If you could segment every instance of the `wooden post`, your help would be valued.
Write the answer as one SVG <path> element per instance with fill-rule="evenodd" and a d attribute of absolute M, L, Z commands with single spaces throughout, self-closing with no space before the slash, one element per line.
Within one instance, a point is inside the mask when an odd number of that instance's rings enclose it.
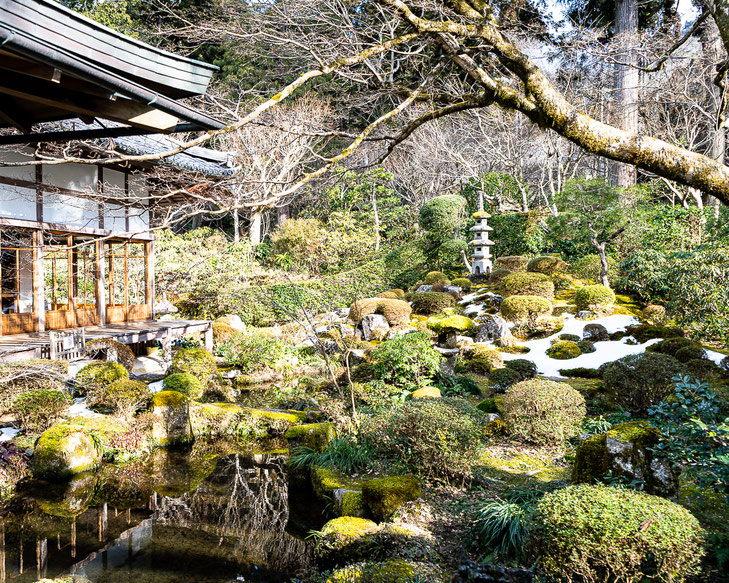
<path fill-rule="evenodd" d="M 209 352 L 213 352 L 213 331 L 212 324 L 209 325 L 205 333 L 205 347 Z"/>
<path fill-rule="evenodd" d="M 36 331 L 40 333 L 44 332 L 46 328 L 45 315 L 45 295 L 44 266 L 43 233 L 39 229 L 33 232 L 33 238 L 32 242 L 33 246 L 33 301 L 36 324 Z"/>
<path fill-rule="evenodd" d="M 149 318 L 153 320 L 157 317 L 154 310 L 155 296 L 155 265 L 154 267 L 155 252 L 154 241 L 145 243 L 146 281 L 146 297 L 148 306 Z"/>
<path fill-rule="evenodd" d="M 103 240 L 96 239 L 95 244 L 96 255 L 95 258 L 95 292 L 97 320 L 99 325 L 103 325 L 107 324 L 106 305 L 107 301 L 106 296 L 106 275 L 104 251 L 104 245 Z"/>

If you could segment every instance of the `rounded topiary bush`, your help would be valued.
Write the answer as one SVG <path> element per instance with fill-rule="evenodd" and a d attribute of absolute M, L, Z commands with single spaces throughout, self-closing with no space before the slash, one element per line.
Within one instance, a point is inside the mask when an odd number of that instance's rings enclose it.
<path fill-rule="evenodd" d="M 78 373 L 75 379 L 76 384 L 82 391 L 91 392 L 105 388 L 115 381 L 129 378 L 129 373 L 126 368 L 120 364 L 112 362 L 93 362 L 81 369 Z"/>
<path fill-rule="evenodd" d="M 499 350 L 495 349 L 490 346 L 482 344 L 477 344 L 472 347 L 471 353 L 471 357 L 468 363 L 470 370 L 483 374 L 487 374 L 493 370 L 504 366 L 504 360 Z"/>
<path fill-rule="evenodd" d="M 583 286 L 575 292 L 574 300 L 576 305 L 579 310 L 590 310 L 596 312 L 604 311 L 610 308 L 614 303 L 616 298 L 614 292 L 609 288 L 599 284 Z"/>
<path fill-rule="evenodd" d="M 650 304 L 645 307 L 642 311 L 643 319 L 652 324 L 657 325 L 661 325 L 665 323 L 667 315 L 665 307 L 658 305 L 654 304 Z"/>
<path fill-rule="evenodd" d="M 534 362 L 526 359 L 513 359 L 505 362 L 505 367 L 515 371 L 520 374 L 520 380 L 527 380 L 536 377 L 537 373 L 537 367 Z"/>
<path fill-rule="evenodd" d="M 502 316 L 508 321 L 521 323 L 528 322 L 535 322 L 542 317 L 551 314 L 553 307 L 552 302 L 544 297 L 531 295 L 513 295 L 504 299 L 500 307 Z"/>
<path fill-rule="evenodd" d="M 420 292 L 413 294 L 411 299 L 413 311 L 420 314 L 424 314 L 428 315 L 440 313 L 445 309 L 455 306 L 455 298 L 450 294 L 442 292 Z"/>
<path fill-rule="evenodd" d="M 460 287 L 464 292 L 469 292 L 472 287 L 472 283 L 469 279 L 465 278 L 456 278 L 452 280 L 452 285 Z"/>
<path fill-rule="evenodd" d="M 218 322 L 217 321 L 212 323 L 213 335 L 213 341 L 215 346 L 218 346 L 223 343 L 226 342 L 241 332 L 224 323 Z"/>
<path fill-rule="evenodd" d="M 131 417 L 138 408 L 149 398 L 150 394 L 149 387 L 144 382 L 128 379 L 120 379 L 105 387 L 89 391 L 89 400 L 93 406 L 110 408 L 116 413 L 126 418 Z"/>
<path fill-rule="evenodd" d="M 29 433 L 39 433 L 44 431 L 60 418 L 61 414 L 68 405 L 67 395 L 58 389 L 32 389 L 19 395 L 13 403 L 11 411 L 18 420 L 22 428 Z"/>
<path fill-rule="evenodd" d="M 554 284 L 552 280 L 549 276 L 539 273 L 512 273 L 501 280 L 500 286 L 502 293 L 505 297 L 516 295 L 540 296 L 551 300 L 554 298 Z"/>
<path fill-rule="evenodd" d="M 674 383 L 672 378 L 681 374 L 684 370 L 682 364 L 672 356 L 665 354 L 647 352 L 642 354 L 630 355 L 604 365 L 600 367 L 605 388 L 617 404 L 635 413 L 644 413 L 651 405 L 656 405 L 666 397 L 672 393 Z"/>
<path fill-rule="evenodd" d="M 502 404 L 507 431 L 522 440 L 530 443 L 559 445 L 579 433 L 586 411 L 584 399 L 580 393 L 567 384 L 537 378 L 517 383 L 507 390 Z"/>
<path fill-rule="evenodd" d="M 495 268 L 505 269 L 514 272 L 523 272 L 527 271 L 527 267 L 529 260 L 527 257 L 515 255 L 517 256 L 503 256 L 495 259 L 494 264 Z"/>
<path fill-rule="evenodd" d="M 498 368 L 489 373 L 489 386 L 501 392 L 505 391 L 513 385 L 522 380 L 519 372 L 509 368 Z"/>
<path fill-rule="evenodd" d="M 558 340 L 551 345 L 546 351 L 546 354 L 551 358 L 561 360 L 571 359 L 580 356 L 581 352 L 579 345 L 576 342 L 568 340 Z"/>
<path fill-rule="evenodd" d="M 387 410 L 364 422 L 362 431 L 368 441 L 382 457 L 391 462 L 421 476 L 445 479 L 462 479 L 469 476 L 482 441 L 485 437 L 487 418 L 463 399 L 414 399 Z"/>
<path fill-rule="evenodd" d="M 568 268 L 567 263 L 557 256 L 537 256 L 530 260 L 527 265 L 527 271 L 530 272 L 541 273 L 550 276 L 566 272 Z"/>
<path fill-rule="evenodd" d="M 664 340 L 648 347 L 647 351 L 665 354 L 673 356 L 681 362 L 688 362 L 689 360 L 702 359 L 706 358 L 707 354 L 704 349 L 687 338 L 681 337 L 677 337 Z"/>
<path fill-rule="evenodd" d="M 685 508 L 663 498 L 628 489 L 585 484 L 572 486 L 546 494 L 538 503 L 532 519 L 528 547 L 529 553 L 533 558 L 540 557 L 540 566 L 548 576 L 561 581 L 641 581 L 647 579 L 665 582 L 679 582 L 697 573 L 703 553 L 704 533 L 697 519 Z"/>
<path fill-rule="evenodd" d="M 179 350 L 174 354 L 169 373 L 189 373 L 201 382 L 204 388 L 207 388 L 213 384 L 217 376 L 217 366 L 214 357 L 203 348 L 184 348 Z"/>
<path fill-rule="evenodd" d="M 437 271 L 431 271 L 426 274 L 424 281 L 425 285 L 445 284 L 447 281 L 447 277 L 444 273 Z"/>
<path fill-rule="evenodd" d="M 514 273 L 510 270 L 503 268 L 496 267 L 490 272 L 489 279 L 490 284 L 499 284 L 503 279 L 505 277 Z"/>
<path fill-rule="evenodd" d="M 405 296 L 405 291 L 401 289 L 391 289 L 381 293 L 377 295 L 378 298 L 389 299 L 395 299 L 404 300 Z"/>
<path fill-rule="evenodd" d="M 412 309 L 408 303 L 402 299 L 388 298 L 368 298 L 354 302 L 350 307 L 349 320 L 355 324 L 359 324 L 364 316 L 372 314 L 378 314 L 383 315 L 390 325 L 393 326 L 409 323 Z"/>
<path fill-rule="evenodd" d="M 183 394 L 194 400 L 201 398 L 204 392 L 204 388 L 200 380 L 188 373 L 173 373 L 163 379 L 163 390 L 168 391 L 175 391 Z"/>
<path fill-rule="evenodd" d="M 129 346 L 112 339 L 95 339 L 86 342 L 85 348 L 87 352 L 93 359 L 97 354 L 102 353 L 107 361 L 119 363 L 130 372 L 133 370 L 135 357 L 133 352 Z"/>

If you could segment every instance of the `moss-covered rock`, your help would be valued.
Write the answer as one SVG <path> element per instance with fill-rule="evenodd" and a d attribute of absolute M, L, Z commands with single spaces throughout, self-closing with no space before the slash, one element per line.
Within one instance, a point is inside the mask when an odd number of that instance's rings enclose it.
<path fill-rule="evenodd" d="M 420 497 L 422 490 L 420 481 L 413 475 L 400 476 L 381 478 L 366 481 L 362 487 L 365 504 L 377 521 L 382 521 L 386 520 L 405 503 Z"/>
<path fill-rule="evenodd" d="M 577 344 L 582 354 L 586 354 L 595 352 L 596 350 L 595 344 L 588 340 L 580 340 Z"/>
<path fill-rule="evenodd" d="M 500 414 L 496 406 L 495 400 L 492 398 L 487 398 L 482 401 L 478 404 L 476 408 L 481 411 L 487 414 Z"/>
<path fill-rule="evenodd" d="M 391 559 L 386 561 L 368 561 L 350 565 L 337 569 L 331 573 L 326 583 L 420 583 L 426 581 L 430 583 L 437 583 L 448 580 L 436 567 L 428 563 L 417 563 L 401 559 Z"/>
<path fill-rule="evenodd" d="M 58 485 L 45 489 L 41 496 L 36 497 L 36 502 L 39 509 L 46 514 L 66 518 L 73 518 L 81 514 L 88 509 L 94 495 L 98 481 L 96 472 L 85 472 L 73 476 L 71 480 L 59 490 Z"/>
<path fill-rule="evenodd" d="M 437 316 L 428 317 L 426 324 L 428 328 L 437 334 L 442 334 L 452 332 L 463 335 L 473 335 L 476 331 L 476 324 L 468 317 L 460 315 L 447 315 Z"/>
<path fill-rule="evenodd" d="M 635 421 L 615 426 L 606 433 L 593 436 L 581 442 L 578 446 L 572 473 L 572 483 L 584 483 L 593 484 L 597 481 L 606 481 L 607 477 L 624 479 L 626 483 L 641 482 L 646 492 L 661 496 L 674 498 L 678 496 L 678 483 L 676 471 L 665 461 L 653 456 L 652 449 L 658 442 L 661 436 L 660 431 L 650 426 L 647 422 Z"/>
<path fill-rule="evenodd" d="M 366 315 L 377 314 L 384 316 L 390 326 L 394 326 L 406 324 L 410 321 L 412 309 L 408 303 L 402 299 L 380 298 L 368 298 L 354 302 L 350 307 L 349 320 L 357 326 Z"/>
<path fill-rule="evenodd" d="M 189 444 L 195 440 L 191 425 L 188 399 L 181 393 L 174 391 L 162 391 L 154 395 L 152 402 L 153 428 L 153 438 L 160 446 L 165 447 Z"/>
<path fill-rule="evenodd" d="M 442 396 L 441 391 L 437 387 L 428 386 L 422 387 L 411 393 L 411 399 L 436 398 L 441 398 Z"/>
<path fill-rule="evenodd" d="M 203 383 L 196 377 L 189 373 L 173 373 L 163 379 L 163 390 L 168 391 L 174 391 L 182 394 L 193 400 L 197 400 L 202 397 L 204 390 Z"/>
<path fill-rule="evenodd" d="M 583 339 L 593 342 L 606 341 L 610 339 L 608 332 L 605 326 L 601 324 L 593 323 L 589 323 L 584 326 L 583 331 Z"/>
<path fill-rule="evenodd" d="M 335 426 L 329 422 L 305 424 L 295 426 L 288 429 L 285 434 L 285 437 L 288 441 L 290 450 L 303 446 L 308 447 L 320 452 L 327 448 L 337 435 Z"/>
<path fill-rule="evenodd" d="M 34 476 L 48 480 L 63 480 L 80 473 L 94 469 L 100 464 L 101 457 L 94 441 L 87 430 L 77 424 L 59 424 L 48 429 L 41 435 L 36 443 L 31 465 Z"/>
<path fill-rule="evenodd" d="M 319 534 L 316 547 L 316 552 L 318 556 L 330 555 L 332 552 L 343 553 L 346 547 L 363 538 L 364 536 L 377 530 L 378 526 L 375 522 L 363 518 L 346 516 L 342 516 L 328 521 L 322 528 Z M 341 557 L 346 560 L 346 555 Z"/>
<path fill-rule="evenodd" d="M 578 357 L 582 353 L 579 346 L 576 342 L 565 340 L 555 342 L 547 349 L 546 354 L 551 358 L 561 360 L 565 360 Z"/>

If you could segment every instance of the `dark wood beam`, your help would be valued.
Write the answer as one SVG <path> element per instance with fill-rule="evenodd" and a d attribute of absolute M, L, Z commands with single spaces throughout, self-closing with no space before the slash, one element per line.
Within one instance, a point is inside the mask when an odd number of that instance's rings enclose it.
<path fill-rule="evenodd" d="M 0 96 L 0 120 L 8 124 L 25 134 L 30 133 L 32 124 L 27 121 L 22 119 L 22 114 L 11 104 L 9 100 Z"/>

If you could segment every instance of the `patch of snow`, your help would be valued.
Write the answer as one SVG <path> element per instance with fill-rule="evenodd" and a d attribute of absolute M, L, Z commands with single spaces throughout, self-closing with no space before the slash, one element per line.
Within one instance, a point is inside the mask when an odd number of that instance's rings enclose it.
<path fill-rule="evenodd" d="M 163 382 L 164 381 L 161 380 L 150 383 L 149 382 L 148 388 L 149 386 L 150 393 L 154 394 L 159 392 L 163 390 Z"/>
<path fill-rule="evenodd" d="M 69 362 L 69 378 L 74 379 L 79 371 L 86 366 L 95 361 L 91 359 L 83 359 L 81 360 Z"/>
<path fill-rule="evenodd" d="M 0 429 L 0 444 L 11 440 L 15 438 L 19 432 L 19 430 L 11 427 L 7 427 Z"/>
<path fill-rule="evenodd" d="M 102 415 L 89 409 L 87 405 L 87 399 L 84 397 L 74 399 L 74 404 L 69 407 L 69 416 L 72 418 L 78 417 L 87 418 L 98 417 Z"/>
<path fill-rule="evenodd" d="M 712 361 L 716 364 L 718 365 L 723 359 L 727 357 L 727 355 L 714 351 L 706 349 L 707 358 Z"/>

